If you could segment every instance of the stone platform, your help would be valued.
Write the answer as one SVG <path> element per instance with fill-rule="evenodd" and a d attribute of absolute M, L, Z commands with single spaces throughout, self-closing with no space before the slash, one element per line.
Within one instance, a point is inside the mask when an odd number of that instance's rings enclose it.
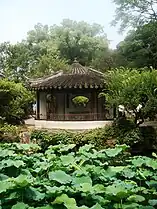
<path fill-rule="evenodd" d="M 25 121 L 26 125 L 30 125 L 35 127 L 37 129 L 55 129 L 74 130 L 86 130 L 90 129 L 101 128 L 112 123 L 112 121 L 53 121 L 39 120 L 29 119 Z"/>

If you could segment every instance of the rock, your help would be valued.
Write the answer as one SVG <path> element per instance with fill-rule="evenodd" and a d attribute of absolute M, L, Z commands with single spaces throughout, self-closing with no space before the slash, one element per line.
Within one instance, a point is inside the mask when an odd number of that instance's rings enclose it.
<path fill-rule="evenodd" d="M 27 144 L 31 143 L 30 142 L 30 133 L 28 132 L 24 132 L 20 134 L 20 143 Z"/>

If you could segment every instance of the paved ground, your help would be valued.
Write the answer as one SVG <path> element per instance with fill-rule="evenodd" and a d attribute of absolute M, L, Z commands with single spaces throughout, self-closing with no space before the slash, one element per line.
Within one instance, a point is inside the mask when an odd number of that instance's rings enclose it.
<path fill-rule="evenodd" d="M 30 119 L 25 120 L 25 123 L 26 125 L 35 126 L 35 122 L 34 118 L 30 118 Z"/>
<path fill-rule="evenodd" d="M 104 126 L 112 123 L 112 121 L 53 121 L 39 120 L 35 120 L 32 118 L 25 121 L 26 125 L 31 126 L 33 126 L 38 129 L 55 129 L 55 130 L 59 129 L 76 130 L 84 130 L 98 128 L 104 127 Z"/>

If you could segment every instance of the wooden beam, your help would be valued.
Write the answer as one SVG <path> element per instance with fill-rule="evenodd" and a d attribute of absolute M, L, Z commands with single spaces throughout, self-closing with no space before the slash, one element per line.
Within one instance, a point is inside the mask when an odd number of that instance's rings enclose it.
<path fill-rule="evenodd" d="M 37 113 L 36 111 L 36 117 L 38 121 L 40 118 L 40 93 L 41 92 L 37 91 L 36 96 L 36 109 Z"/>

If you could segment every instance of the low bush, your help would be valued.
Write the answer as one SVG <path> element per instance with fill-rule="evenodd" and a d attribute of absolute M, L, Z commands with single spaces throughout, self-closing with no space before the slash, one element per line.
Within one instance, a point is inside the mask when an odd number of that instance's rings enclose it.
<path fill-rule="evenodd" d="M 29 130 L 23 126 L 18 126 L 18 127 L 11 125 L 5 125 L 0 127 L 0 142 L 17 142 L 22 140 L 20 133 L 25 133 L 30 136 L 30 140 L 35 143 L 39 144 L 42 148 L 43 151 L 47 150 L 50 145 L 67 144 L 72 143 L 76 145 L 76 149 L 86 144 L 92 144 L 99 150 L 104 148 L 113 147 L 117 144 L 125 144 L 131 147 L 131 153 L 146 153 L 148 154 L 152 152 L 157 150 L 157 135 L 156 130 L 152 127 L 138 127 L 133 125 L 132 121 L 125 121 L 121 122 L 119 121 L 115 121 L 112 126 L 106 126 L 103 128 L 99 128 L 91 130 L 79 132 L 63 131 L 57 131 L 53 132 L 40 130 Z"/>
<path fill-rule="evenodd" d="M 33 141 L 35 139 L 38 145 L 39 144 L 41 146 L 43 151 L 44 151 L 51 145 L 57 145 L 61 143 L 65 144 L 70 143 L 72 143 L 73 142 L 74 134 L 70 132 L 64 131 L 51 132 L 39 130 L 36 130 L 32 131 L 30 140 Z"/>
<path fill-rule="evenodd" d="M 131 148 L 131 152 L 134 154 L 141 154 L 148 155 L 152 153 L 153 151 L 157 151 L 157 133 L 156 129 L 152 126 L 136 126 L 134 122 L 132 120 L 122 119 L 123 120 L 118 120 L 113 124 L 113 128 L 115 133 L 116 141 L 118 144 L 122 144 L 124 143 L 130 146 Z"/>
<path fill-rule="evenodd" d="M 114 122 L 113 125 L 114 134 L 117 140 L 117 143 L 122 144 L 126 144 L 132 147 L 134 145 L 141 142 L 142 140 L 142 135 L 140 129 L 135 124 L 132 120 L 128 120 L 123 118 L 121 119 L 119 119 Z"/>
<path fill-rule="evenodd" d="M 12 142 L 19 142 L 20 140 L 20 136 L 19 138 L 20 131 L 18 127 L 13 125 L 11 125 L 4 123 L 6 124 L 1 125 L 0 128 L 0 142 L 6 142 L 4 143 L 9 142 L 7 143 Z"/>
<path fill-rule="evenodd" d="M 3 119 L 3 121 L 13 125 L 20 125 L 24 124 L 24 119 L 28 117 L 31 103 L 35 102 L 34 101 L 34 95 L 29 91 L 20 83 L 16 83 L 12 81 L 10 81 L 6 79 L 1 79 L 0 82 L 0 115 Z"/>
<path fill-rule="evenodd" d="M 32 131 L 32 129 L 27 127 L 28 126 L 18 126 L 12 125 L 5 123 L 0 125 L 0 142 L 3 143 L 18 142 L 22 142 L 25 134 L 31 135 L 30 134 Z"/>
<path fill-rule="evenodd" d="M 83 145 L 88 143 L 92 144 L 98 149 L 100 149 L 114 146 L 116 144 L 116 140 L 114 132 L 113 126 L 107 126 L 103 128 L 99 128 L 88 131 L 78 134 L 77 133 L 74 137 L 74 143 L 79 144 L 77 145 L 83 146 Z"/>
<path fill-rule="evenodd" d="M 77 96 L 73 98 L 72 101 L 74 104 L 74 105 L 79 106 L 84 106 L 85 107 L 89 101 L 89 99 L 87 97 L 83 96 Z"/>
<path fill-rule="evenodd" d="M 135 126 L 133 122 L 129 120 L 126 120 L 122 121 L 115 121 L 112 126 L 107 126 L 103 128 L 99 128 L 91 130 L 80 132 L 61 131 L 55 132 L 50 132 L 46 131 L 38 130 L 33 131 L 31 135 L 31 140 L 36 139 L 37 143 L 42 147 L 43 151 L 45 150 L 51 145 L 65 144 L 72 143 L 76 144 L 76 146 L 77 150 L 80 146 L 82 146 L 86 144 L 92 144 L 99 150 L 104 148 L 113 147 L 117 144 L 125 144 L 131 147 L 131 152 L 134 153 L 145 153 L 149 154 L 153 151 L 157 150 L 157 135 L 156 130 L 152 127 L 139 127 Z"/>
<path fill-rule="evenodd" d="M 38 130 L 34 130 L 31 135 L 31 140 L 36 139 L 37 143 L 41 146 L 43 150 L 45 150 L 51 145 L 56 145 L 61 143 L 63 144 L 67 144 L 72 143 L 76 144 L 76 147 L 79 148 L 79 147 L 89 143 L 95 145 L 96 148 L 99 149 L 107 147 L 110 147 L 116 144 L 116 140 L 114 137 L 114 131 L 112 126 L 107 126 L 103 128 L 100 128 L 88 131 L 78 132 L 63 131 L 53 132 L 44 131 Z"/>
<path fill-rule="evenodd" d="M 151 126 L 141 126 L 143 127 L 139 127 L 140 136 L 140 140 L 135 144 L 133 144 L 132 149 L 133 154 L 143 153 L 141 154 L 146 155 L 148 156 L 151 155 L 152 152 L 156 152 L 157 150 L 157 132 L 155 128 Z"/>

